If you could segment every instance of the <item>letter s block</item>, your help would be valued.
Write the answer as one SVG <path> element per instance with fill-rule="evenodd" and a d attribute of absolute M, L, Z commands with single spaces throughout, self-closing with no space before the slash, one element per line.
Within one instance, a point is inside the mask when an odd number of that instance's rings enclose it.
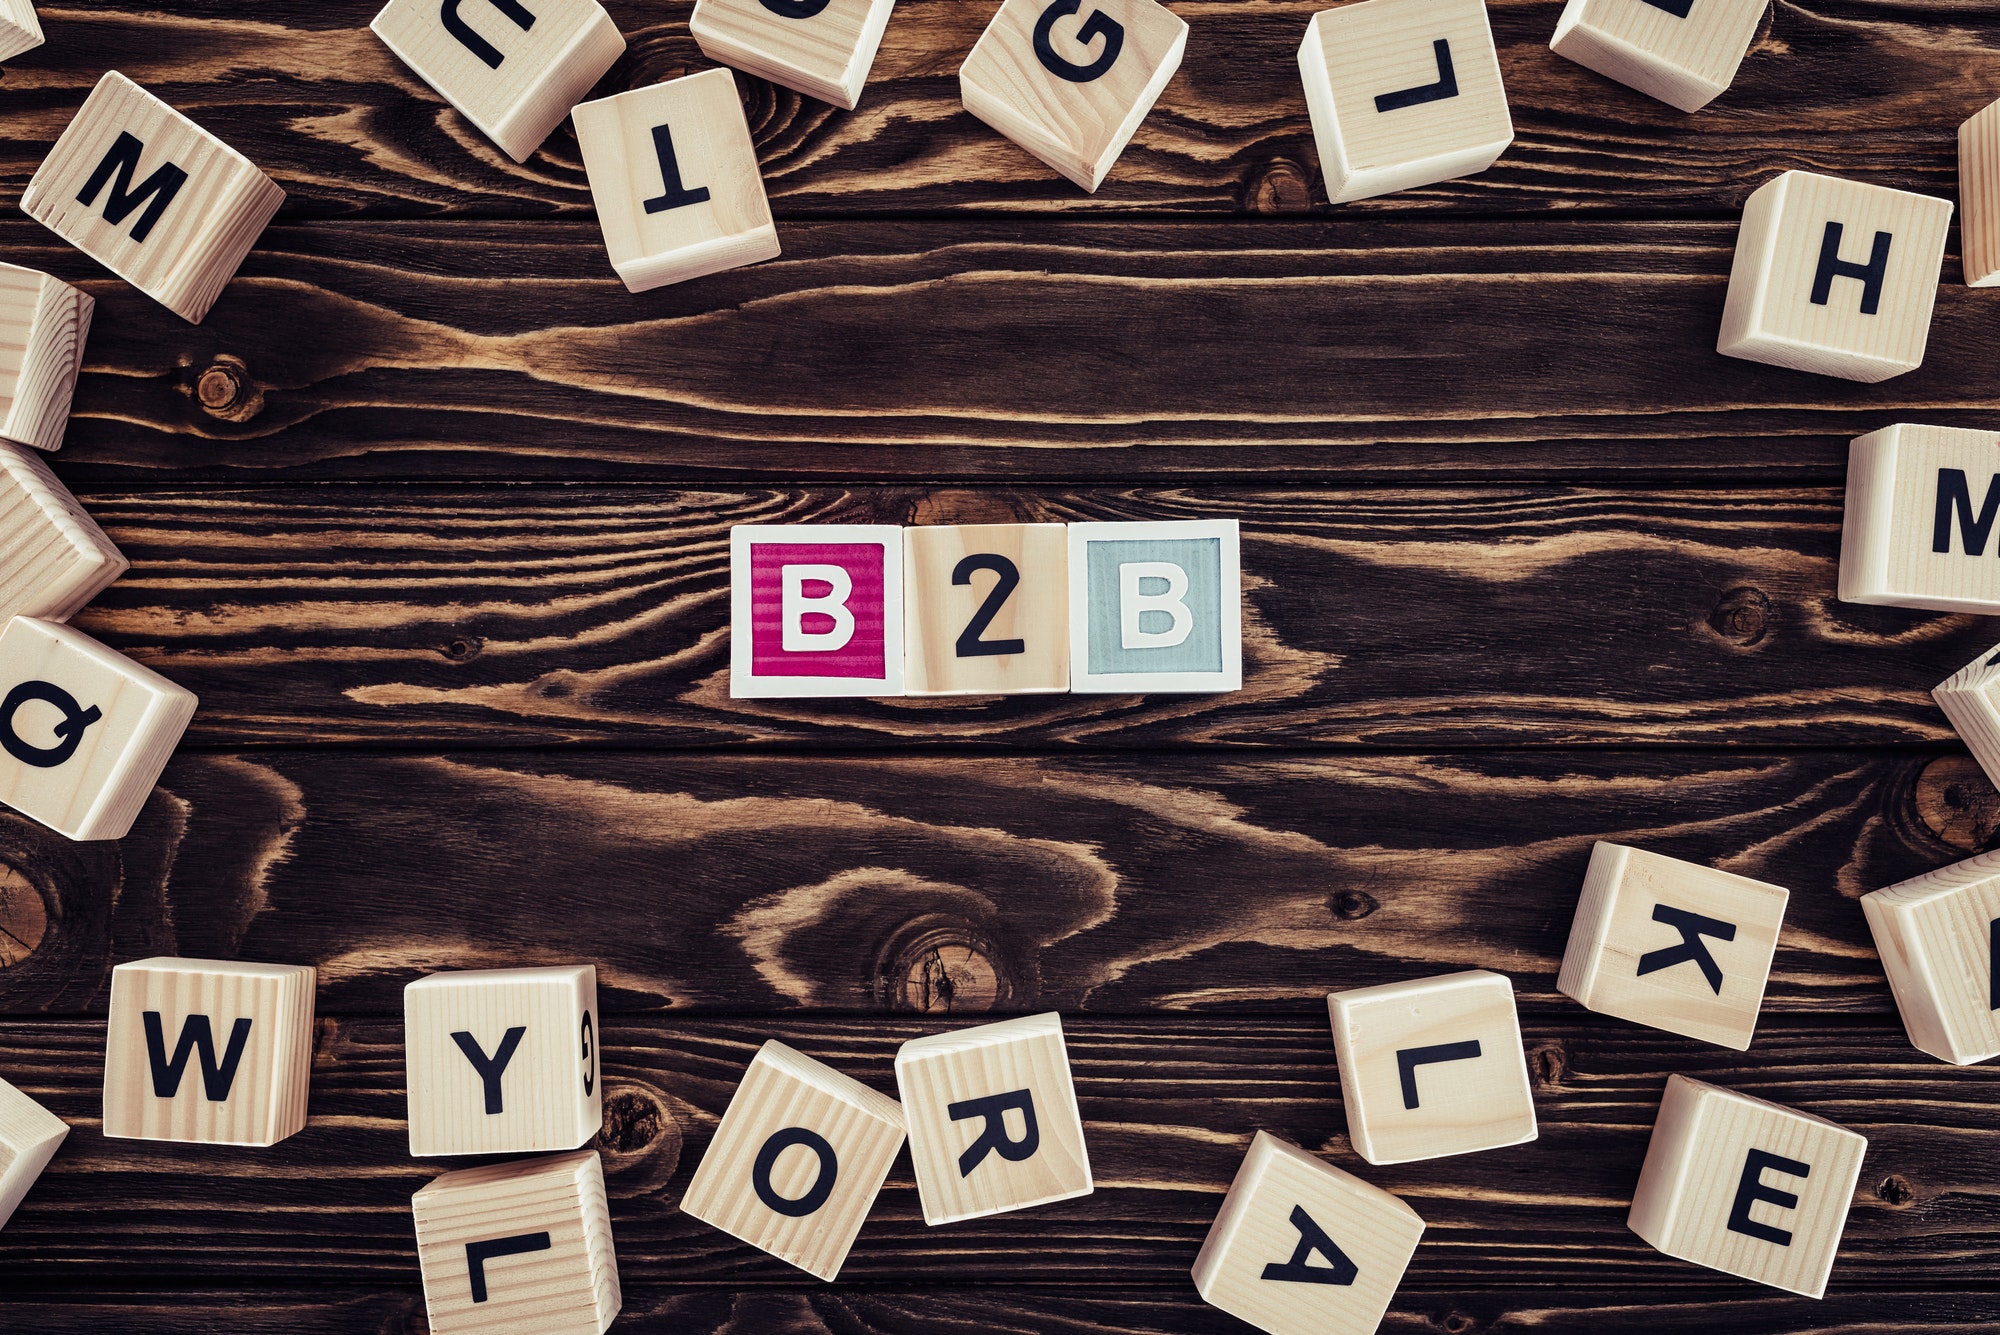
<path fill-rule="evenodd" d="M 804 525 L 800 526 L 739 526 L 731 530 L 731 696 L 737 698 L 828 696 L 901 696 L 905 690 L 902 529 L 892 525 Z"/>
<path fill-rule="evenodd" d="M 2000 853 L 1988 852 L 1866 895 L 1860 900 L 1912 1045 L 1954 1065 L 1972 1064 L 2000 1055 L 2000 930 Z"/>
<path fill-rule="evenodd" d="M 1242 688 L 1240 547 L 1237 520 L 1152 523 L 1076 523 L 1069 525 L 1071 688 L 1077 692 L 1219 692 Z"/>
<path fill-rule="evenodd" d="M 893 9 L 894 0 L 697 0 L 688 27 L 706 57 L 847 110 L 855 108 Z"/>
<path fill-rule="evenodd" d="M 0 1079 L 0 1228 L 4 1227 L 54 1155 L 69 1131 L 67 1124 L 8 1082 Z"/>
<path fill-rule="evenodd" d="M 2000 433 L 1898 423 L 1853 440 L 1850 446 L 1837 594 L 1844 601 L 1944 611 L 2000 614 Z"/>
<path fill-rule="evenodd" d="M 1688 113 L 1702 108 L 1730 86 L 1767 7 L 1766 0 L 1568 0 L 1550 44 L 1555 53 Z"/>
<path fill-rule="evenodd" d="M 108 1137 L 269 1147 L 302 1129 L 306 1122 L 313 1043 L 315 969 L 308 967 L 159 957 L 121 965 L 113 970 L 105 1057 L 103 1134 Z"/>
<path fill-rule="evenodd" d="M 1070 685 L 1067 536 L 1064 524 L 918 526 L 905 529 L 907 690 L 913 696 L 1068 692 Z"/>

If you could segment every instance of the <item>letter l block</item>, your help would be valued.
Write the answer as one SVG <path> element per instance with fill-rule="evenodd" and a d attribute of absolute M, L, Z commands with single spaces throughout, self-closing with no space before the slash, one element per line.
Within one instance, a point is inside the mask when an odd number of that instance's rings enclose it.
<path fill-rule="evenodd" d="M 1856 439 L 1850 445 L 1837 593 L 1843 601 L 1975 614 L 2000 614 L 2000 433 L 1897 423 Z"/>

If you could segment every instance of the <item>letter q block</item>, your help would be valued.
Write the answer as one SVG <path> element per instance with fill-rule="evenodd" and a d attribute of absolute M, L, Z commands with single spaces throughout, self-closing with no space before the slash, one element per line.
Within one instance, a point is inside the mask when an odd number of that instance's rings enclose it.
<path fill-rule="evenodd" d="M 735 698 L 830 696 L 901 696 L 905 690 L 902 528 L 892 525 L 805 525 L 801 526 L 738 526 L 731 530 L 731 695 Z"/>
<path fill-rule="evenodd" d="M 2000 1055 L 2000 940 L 2000 852 L 1988 852 L 1866 895 L 1860 900 L 1911 1042 L 1919 1049 L 1956 1065 L 1972 1064 Z"/>
<path fill-rule="evenodd" d="M 0 1079 L 0 1229 L 5 1226 L 68 1134 L 68 1125 L 7 1081 Z"/>
<path fill-rule="evenodd" d="M 1555 53 L 1688 113 L 1700 109 L 1730 87 L 1767 7 L 1767 0 L 1568 0 L 1550 44 Z"/>
<path fill-rule="evenodd" d="M 2000 461 L 2000 433 L 1899 423 L 1858 438 L 1850 446 L 1837 594 L 1844 601 L 1954 612 L 2000 614 Z"/>
<path fill-rule="evenodd" d="M 1069 527 L 1071 690 L 1081 693 L 1234 691 L 1242 685 L 1240 547 L 1237 520 L 1150 523 L 1072 523 Z"/>
<path fill-rule="evenodd" d="M 52 452 L 62 444 L 94 307 L 94 298 L 45 273 L 0 263 L 0 438 Z"/>
<path fill-rule="evenodd" d="M 856 106 L 893 9 L 894 0 L 697 0 L 688 27 L 705 56 L 848 111 Z"/>
<path fill-rule="evenodd" d="M 912 527 L 905 530 L 907 690 L 912 696 L 1068 692 L 1070 685 L 1067 547 L 1067 526 L 1059 524 Z"/>

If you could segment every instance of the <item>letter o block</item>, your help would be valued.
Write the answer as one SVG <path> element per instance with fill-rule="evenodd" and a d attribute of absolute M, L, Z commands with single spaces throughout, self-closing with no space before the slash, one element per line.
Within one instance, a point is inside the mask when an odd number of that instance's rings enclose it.
<path fill-rule="evenodd" d="M 1863 896 L 1861 903 L 1912 1044 L 1921 1050 L 1954 1064 L 1973 1064 L 2000 1055 L 2000 939 L 2000 853 L 1986 853 Z"/>
<path fill-rule="evenodd" d="M 697 0 L 688 28 L 705 56 L 848 111 L 856 106 L 893 9 L 894 0 Z"/>
<path fill-rule="evenodd" d="M 1850 446 L 1837 594 L 1844 601 L 1976 614 L 2000 614 L 2000 433 L 1898 423 L 1856 439 Z"/>
<path fill-rule="evenodd" d="M 813 525 L 809 526 L 739 526 L 731 530 L 731 695 L 735 698 L 869 696 L 900 696 L 905 689 L 903 531 L 895 525 Z"/>

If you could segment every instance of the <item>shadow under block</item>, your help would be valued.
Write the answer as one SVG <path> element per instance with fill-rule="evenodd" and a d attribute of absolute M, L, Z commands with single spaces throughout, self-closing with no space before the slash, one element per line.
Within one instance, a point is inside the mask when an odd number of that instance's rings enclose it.
<path fill-rule="evenodd" d="M 390 50 L 515 162 L 524 162 L 624 52 L 627 44 L 609 14 L 593 0 L 392 0 L 372 20 L 370 28 Z"/>
<path fill-rule="evenodd" d="M 443 1173 L 412 1197 L 419 1260 L 430 1329 L 436 1335 L 599 1335 L 612 1324 L 622 1305 L 607 1193 L 599 1154 L 593 1149 Z"/>
<path fill-rule="evenodd" d="M 1866 895 L 1860 900 L 1910 1040 L 1918 1049 L 1951 1063 L 1965 1065 L 2000 1056 L 2000 951 L 2000 852 L 1988 852 Z"/>
<path fill-rule="evenodd" d="M 1717 350 L 1723 355 L 1866 383 L 1878 382 L 1918 368 L 1924 357 L 1952 209 L 1948 200 L 1800 171 L 1786 171 L 1757 189 L 1746 202 L 1734 253 Z"/>
<path fill-rule="evenodd" d="M 901 1045 L 894 1063 L 909 1136 L 912 1164 L 926 1224 L 935 1225 L 1015 1210 L 1090 1194 L 1093 1183 L 1059 1015 L 1049 1012 L 911 1040 Z"/>
<path fill-rule="evenodd" d="M 1067 692 L 1070 687 L 1067 527 L 1061 524 L 910 527 L 904 530 L 906 689 L 913 696 Z"/>
<path fill-rule="evenodd" d="M 697 0 L 688 28 L 706 57 L 847 110 L 855 108 L 894 7 L 894 0 Z"/>
<path fill-rule="evenodd" d="M 74 840 L 118 839 L 127 833 L 194 713 L 195 695 L 66 625 L 16 615 L 0 631 L 0 802 Z"/>
<path fill-rule="evenodd" d="M 1483 0 L 1367 0 L 1316 13 L 1308 27 L 1297 57 L 1329 201 L 1344 203 L 1474 174 L 1489 167 L 1513 141 L 1511 116 Z"/>
<path fill-rule="evenodd" d="M 4 1227 L 68 1134 L 68 1125 L 7 1081 L 0 1079 L 0 1229 Z"/>
<path fill-rule="evenodd" d="M 1537 1125 L 1511 982 L 1502 974 L 1478 970 L 1333 993 L 1328 1002 L 1351 1143 L 1370 1164 L 1387 1165 L 1504 1147 L 1536 1139 Z"/>
<path fill-rule="evenodd" d="M 0 438 L 45 451 L 57 450 L 63 441 L 95 299 L 49 275 L 12 265 L 0 263 Z"/>
<path fill-rule="evenodd" d="M 1730 87 L 1770 0 L 1568 0 L 1549 47 L 1561 56 L 1685 112 L 1697 111 Z"/>
<path fill-rule="evenodd" d="M 903 1113 L 898 1102 L 772 1039 L 754 1056 L 681 1202 L 682 1211 L 825 1281 L 837 1276 L 906 1137 Z"/>
<path fill-rule="evenodd" d="M 576 106 L 572 116 L 611 265 L 630 291 L 638 292 L 777 257 L 780 247 L 743 108 L 730 70 L 714 69 Z"/>
<path fill-rule="evenodd" d="M 102 77 L 34 175 L 21 198 L 22 211 L 190 323 L 200 323 L 286 197 L 284 192 L 248 159 L 115 70 Z"/>
<path fill-rule="evenodd" d="M 129 563 L 38 456 L 19 446 L 0 442 L 0 618 L 23 614 L 62 622 L 128 569 Z"/>
<path fill-rule="evenodd" d="M 1068 526 L 1069 549 L 1071 690 L 1081 693 L 1172 692 L 1218 692 L 1239 690 L 1242 684 L 1240 538 L 1236 519 L 1145 523 L 1073 523 Z"/>
<path fill-rule="evenodd" d="M 1958 151 L 1962 264 L 1964 280 L 1969 287 L 2000 286 L 2000 101 L 1995 101 L 1961 124 L 1958 131 Z"/>
<path fill-rule="evenodd" d="M 538 1152 L 576 1149 L 594 1136 L 603 1124 L 595 967 L 580 965 L 438 973 L 407 984 L 404 993 L 409 1145 L 412 1156 Z"/>
<path fill-rule="evenodd" d="M 1824 1119 L 1676 1074 L 1669 1077 L 1628 1220 L 1629 1228 L 1666 1255 L 1816 1299 L 1823 1295 L 1839 1243 L 1867 1144 L 1862 1136 Z"/>
<path fill-rule="evenodd" d="M 1850 444 L 1837 591 L 1842 601 L 1952 612 L 2000 614 L 2000 531 L 1996 531 L 1995 512 L 2000 506 L 2000 433 L 1899 423 L 1862 436 Z"/>
<path fill-rule="evenodd" d="M 958 71 L 964 109 L 1088 192 L 1097 189 L 1181 64 L 1189 25 L 1155 0 L 1005 0 Z"/>
<path fill-rule="evenodd" d="M 1740 1051 L 1751 1045 L 1789 896 L 1781 887 L 1643 850 L 1600 841 L 1594 847 L 1557 985 L 1558 990 L 1591 1010 Z"/>
<path fill-rule="evenodd" d="M 105 1056 L 103 1130 L 106 1137 L 255 1146 L 273 1145 L 305 1127 L 313 1049 L 315 970 L 309 967 L 159 957 L 120 965 L 113 970 Z"/>
<path fill-rule="evenodd" d="M 45 39 L 35 8 L 30 0 L 0 0 L 0 61 L 5 61 L 43 44 Z"/>
<path fill-rule="evenodd" d="M 750 526 L 731 529 L 731 698 L 834 697 L 894 697 L 905 693 L 903 530 L 895 525 Z"/>
<path fill-rule="evenodd" d="M 1423 1232 L 1425 1223 L 1406 1202 L 1270 1133 L 1258 1131 L 1192 1268 L 1196 1288 L 1206 1302 L 1272 1335 L 1372 1335 L 1380 1325 Z"/>

